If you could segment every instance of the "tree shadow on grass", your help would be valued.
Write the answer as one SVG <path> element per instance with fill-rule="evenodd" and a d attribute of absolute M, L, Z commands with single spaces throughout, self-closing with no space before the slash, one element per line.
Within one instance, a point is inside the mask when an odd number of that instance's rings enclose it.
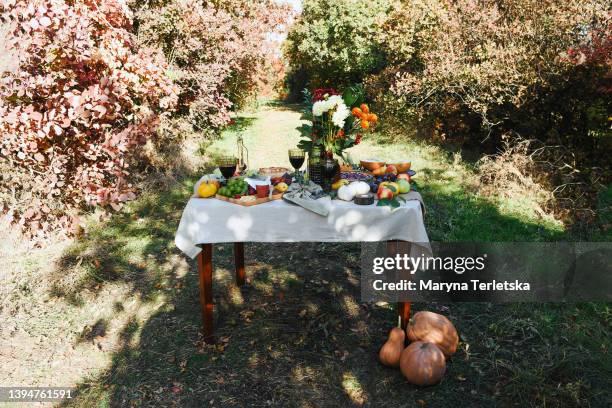
<path fill-rule="evenodd" d="M 300 112 L 304 109 L 305 105 L 302 103 L 292 103 L 277 99 L 272 99 L 274 100 L 269 100 L 259 104 L 263 107 L 275 108 L 275 110 L 286 111 L 291 111 Z"/>
<path fill-rule="evenodd" d="M 193 179 L 166 193 L 139 199 L 128 214 L 117 214 L 74 246 L 59 268 L 67 268 L 81 257 L 85 263 L 101 258 L 102 282 L 89 273 L 72 287 L 53 293 L 69 300 L 85 288 L 93 290 L 110 281 L 124 281 L 132 288 L 124 300 L 137 295 L 145 302 L 163 295 L 164 303 L 142 322 L 131 318 L 122 330 L 109 367 L 103 373 L 78 385 L 78 396 L 62 406 L 183 406 L 284 406 L 420 406 L 453 407 L 533 405 L 544 401 L 552 406 L 572 406 L 587 402 L 594 406 L 604 399 L 602 381 L 594 378 L 592 369 L 598 350 L 578 355 L 571 366 L 559 364 L 551 347 L 571 347 L 560 343 L 555 330 L 539 337 L 517 333 L 517 327 L 531 326 L 535 330 L 545 332 L 523 312 L 515 324 L 511 306 L 483 304 L 415 305 L 416 310 L 425 308 L 442 312 L 454 321 L 463 339 L 461 350 L 449 363 L 447 375 L 439 386 L 423 389 L 406 384 L 399 371 L 385 368 L 377 362 L 377 350 L 396 321 L 393 307 L 360 303 L 360 244 L 246 244 L 246 256 L 249 284 L 240 290 L 233 282 L 232 245 L 214 245 L 214 293 L 217 345 L 205 345 L 202 340 L 197 268 L 191 260 L 186 275 L 177 274 L 176 258 L 182 256 L 173 245 L 174 234 Z M 538 227 L 499 213 L 492 204 L 455 194 L 425 190 L 437 215 L 427 219 L 432 239 L 467 239 L 472 231 L 480 230 L 479 238 L 493 240 L 510 237 L 528 241 L 540 236 Z M 511 229 L 512 235 L 500 233 L 497 228 Z M 554 383 L 546 376 L 556 369 Z M 551 313 L 563 313 L 555 308 Z"/>

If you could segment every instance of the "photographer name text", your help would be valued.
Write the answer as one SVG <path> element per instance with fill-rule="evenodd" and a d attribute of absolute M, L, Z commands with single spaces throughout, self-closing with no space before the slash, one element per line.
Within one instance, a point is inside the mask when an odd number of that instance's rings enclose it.
<path fill-rule="evenodd" d="M 382 280 L 373 280 L 373 287 L 375 291 L 435 291 L 451 293 L 457 291 L 530 291 L 530 286 L 529 282 L 521 282 L 517 280 L 513 281 L 497 281 L 495 280 L 487 282 L 475 279 L 473 279 L 468 282 L 438 282 L 431 280 L 421 280 L 417 282 L 408 280 L 402 280 L 395 282 L 386 282 Z"/>

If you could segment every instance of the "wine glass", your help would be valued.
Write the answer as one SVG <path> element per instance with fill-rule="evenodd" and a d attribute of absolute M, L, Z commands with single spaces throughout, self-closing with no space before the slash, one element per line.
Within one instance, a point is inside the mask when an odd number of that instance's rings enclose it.
<path fill-rule="evenodd" d="M 289 160 L 294 169 L 296 174 L 304 163 L 305 159 L 305 151 L 301 149 L 289 149 Z"/>
<path fill-rule="evenodd" d="M 222 174 L 226 181 L 234 175 L 236 171 L 237 161 L 236 157 L 230 156 L 224 156 L 219 159 L 218 164 L 220 170 Z"/>

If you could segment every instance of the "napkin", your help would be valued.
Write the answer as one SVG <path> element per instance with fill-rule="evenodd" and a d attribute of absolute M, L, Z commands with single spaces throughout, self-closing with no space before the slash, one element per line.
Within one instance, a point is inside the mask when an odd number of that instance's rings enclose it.
<path fill-rule="evenodd" d="M 257 185 L 271 185 L 271 180 L 269 176 L 262 179 L 258 178 L 255 178 L 247 177 L 244 179 L 247 184 L 253 188 L 256 188 Z"/>
<path fill-rule="evenodd" d="M 320 186 L 310 181 L 307 183 L 292 183 L 283 195 L 283 200 L 300 206 L 319 215 L 326 216 L 329 214 L 329 206 L 330 202 L 329 197 L 327 197 Z"/>

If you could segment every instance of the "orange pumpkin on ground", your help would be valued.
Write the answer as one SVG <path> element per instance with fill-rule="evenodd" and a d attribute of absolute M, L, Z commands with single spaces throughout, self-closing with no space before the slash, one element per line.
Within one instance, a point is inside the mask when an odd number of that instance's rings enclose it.
<path fill-rule="evenodd" d="M 417 341 L 430 342 L 437 345 L 447 358 L 456 352 L 459 340 L 457 331 L 452 323 L 446 317 L 436 313 L 428 311 L 422 311 L 417 313 L 409 320 L 406 331 L 410 341 Z"/>
<path fill-rule="evenodd" d="M 442 378 L 446 370 L 445 357 L 443 353 L 435 344 L 427 342 L 416 341 L 405 348 L 400 357 L 400 370 L 408 382 L 420 386 L 425 386 L 437 384 Z"/>
<path fill-rule="evenodd" d="M 385 365 L 391 367 L 399 367 L 400 358 L 401 354 L 404 349 L 405 334 L 403 329 L 395 327 L 390 331 L 388 339 L 379 351 L 379 360 Z"/>

